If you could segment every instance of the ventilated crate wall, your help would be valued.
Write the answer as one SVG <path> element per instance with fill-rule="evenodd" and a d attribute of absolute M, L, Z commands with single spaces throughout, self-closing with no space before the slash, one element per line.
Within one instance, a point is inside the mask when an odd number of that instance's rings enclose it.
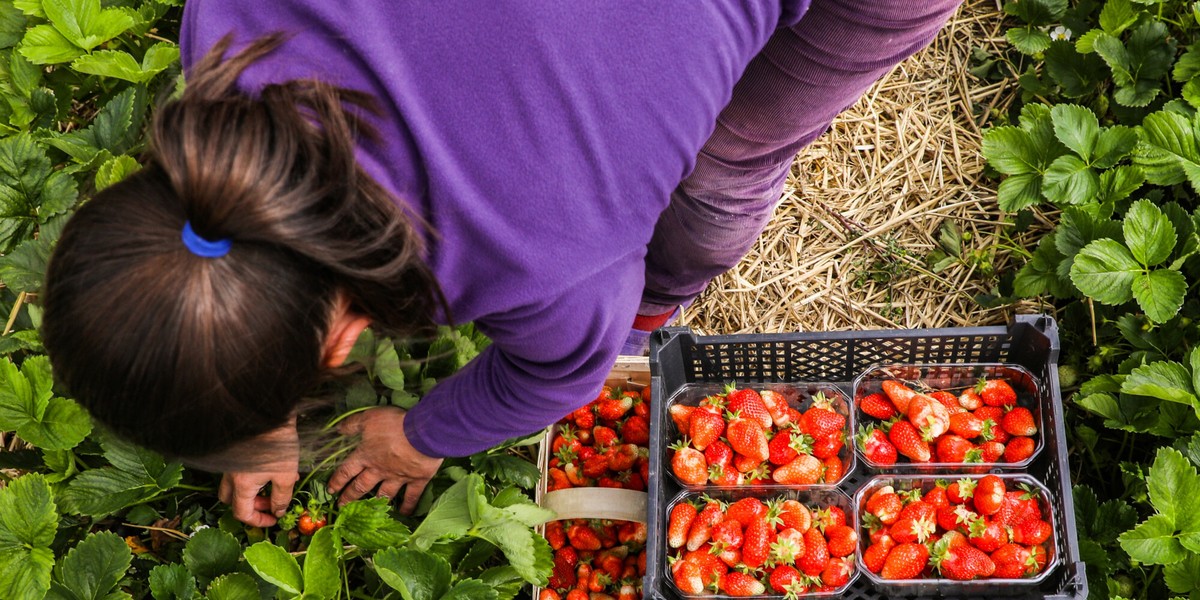
<path fill-rule="evenodd" d="M 667 399 L 687 383 L 724 382 L 752 383 L 818 381 L 836 383 L 850 395 L 853 379 L 872 365 L 883 363 L 1016 363 L 1032 371 L 1042 382 L 1046 448 L 1027 471 L 1055 493 L 1059 568 L 1035 593 L 1013 596 L 1014 590 L 997 589 L 988 594 L 1025 599 L 1082 600 L 1087 596 L 1086 576 L 1079 555 L 1066 454 L 1065 429 L 1057 373 L 1058 343 L 1057 328 L 1053 319 L 1043 316 L 1019 316 L 1009 327 L 996 327 L 716 336 L 697 337 L 687 328 L 664 328 L 652 338 L 651 369 L 654 397 L 664 400 L 656 406 L 665 408 Z M 651 548 L 663 548 L 664 504 L 681 490 L 664 471 L 663 452 L 652 452 L 649 526 Z M 647 596 L 676 600 L 663 583 L 661 553 L 652 553 L 645 585 Z M 842 595 L 842 599 L 877 600 L 885 598 L 861 577 Z M 851 497 L 872 474 L 860 462 L 855 471 L 840 487 Z M 661 440 L 666 418 L 664 408 L 652 414 L 652 440 Z"/>

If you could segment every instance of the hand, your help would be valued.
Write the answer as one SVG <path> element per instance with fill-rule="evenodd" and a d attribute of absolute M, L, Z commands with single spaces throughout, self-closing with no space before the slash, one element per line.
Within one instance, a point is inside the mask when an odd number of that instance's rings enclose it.
<path fill-rule="evenodd" d="M 255 466 L 253 471 L 223 473 L 217 496 L 221 502 L 232 505 L 233 514 L 240 521 L 253 527 L 267 527 L 275 524 L 278 517 L 285 513 L 290 503 L 294 486 L 298 480 L 299 441 L 295 422 L 293 418 L 287 425 L 257 437 L 249 442 L 237 445 L 239 451 L 257 454 L 256 449 L 265 449 L 265 455 L 273 457 L 271 461 Z M 269 498 L 259 494 L 268 483 L 272 485 Z"/>
<path fill-rule="evenodd" d="M 414 448 L 408 441 L 403 428 L 405 411 L 394 407 L 377 407 L 354 415 L 346 419 L 339 430 L 346 435 L 361 435 L 361 442 L 338 468 L 329 481 L 330 494 L 341 492 L 338 504 L 343 505 L 364 495 L 378 485 L 377 497 L 394 498 L 404 487 L 404 496 L 400 511 L 408 515 L 416 506 L 422 492 L 441 464 L 442 459 L 426 456 Z"/>

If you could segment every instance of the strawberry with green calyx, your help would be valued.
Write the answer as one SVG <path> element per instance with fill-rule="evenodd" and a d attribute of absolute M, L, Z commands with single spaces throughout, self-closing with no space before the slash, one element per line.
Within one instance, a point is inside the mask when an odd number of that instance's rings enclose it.
<path fill-rule="evenodd" d="M 726 437 L 733 450 L 758 464 L 767 461 L 770 455 L 769 443 L 766 437 L 766 430 L 754 419 L 741 417 L 738 413 L 727 413 Z"/>
<path fill-rule="evenodd" d="M 799 571 L 789 564 L 785 563 L 781 563 L 772 570 L 769 577 L 769 583 L 772 590 L 782 594 L 787 594 L 792 588 L 794 584 L 801 581 L 803 576 Z"/>
<path fill-rule="evenodd" d="M 835 588 L 843 586 L 847 584 L 854 569 L 852 557 L 846 556 L 847 557 L 835 558 L 830 559 L 825 568 L 820 575 L 821 586 Z"/>
<path fill-rule="evenodd" d="M 767 564 L 780 565 L 794 565 L 799 558 L 803 556 L 806 547 L 803 534 L 792 528 L 786 528 L 779 532 L 769 548 Z"/>
<path fill-rule="evenodd" d="M 959 546 L 951 548 L 948 541 L 943 540 L 935 544 L 930 560 L 936 570 L 945 577 L 952 580 L 963 581 L 989 577 L 996 571 L 996 566 L 988 554 L 972 546 Z"/>
<path fill-rule="evenodd" d="M 747 525 L 743 534 L 742 557 L 743 562 L 748 568 L 757 569 L 766 563 L 770 555 L 770 549 L 775 537 L 774 529 L 765 516 L 754 520 Z"/>
<path fill-rule="evenodd" d="M 739 597 L 754 596 L 763 594 L 766 590 L 764 584 L 750 574 L 738 571 L 731 571 L 722 577 L 719 587 L 721 591 L 731 596 Z"/>
<path fill-rule="evenodd" d="M 946 463 L 959 463 L 978 462 L 982 460 L 982 454 L 974 444 L 958 435 L 950 434 L 944 434 L 936 441 L 936 455 L 939 462 Z"/>
<path fill-rule="evenodd" d="M 990 557 L 995 565 L 994 578 L 1015 579 L 1023 578 L 1033 569 L 1037 569 L 1037 564 L 1029 550 L 1023 546 L 1014 543 L 1010 543 L 1002 546 L 992 553 Z"/>
<path fill-rule="evenodd" d="M 1009 535 L 1005 528 L 995 521 L 990 521 L 985 518 L 979 518 L 971 522 L 968 528 L 969 543 L 984 552 L 990 553 L 1009 541 Z"/>
<path fill-rule="evenodd" d="M 640 448 L 635 444 L 623 444 L 611 447 L 608 453 L 608 468 L 613 471 L 617 472 L 630 470 L 634 467 L 640 455 Z"/>
<path fill-rule="evenodd" d="M 675 569 L 673 574 L 674 582 L 681 592 L 687 595 L 698 595 L 704 592 L 705 586 L 702 580 L 699 567 L 694 563 L 686 561 L 681 561 Z"/>
<path fill-rule="evenodd" d="M 724 504 L 718 501 L 705 498 L 706 504 L 693 521 L 689 530 L 686 544 L 688 551 L 695 551 L 708 542 L 711 536 L 712 529 L 724 519 Z"/>
<path fill-rule="evenodd" d="M 730 504 L 726 510 L 725 515 L 725 519 L 739 522 L 744 528 L 757 519 L 766 517 L 768 513 L 768 505 L 757 498 L 751 497 L 746 497 L 738 500 Z"/>
<path fill-rule="evenodd" d="M 669 413 L 678 431 L 683 434 L 687 434 L 690 430 L 690 419 L 692 414 L 696 409 L 695 407 L 679 404 L 674 404 L 669 408 Z"/>
<path fill-rule="evenodd" d="M 938 438 L 949 430 L 950 415 L 946 408 L 940 403 L 925 395 L 916 395 L 910 403 L 906 415 L 909 421 L 921 431 L 922 438 L 929 443 Z"/>
<path fill-rule="evenodd" d="M 973 440 L 982 436 L 985 426 L 985 421 L 971 412 L 964 411 L 950 414 L 949 427 L 949 431 L 967 440 Z"/>
<path fill-rule="evenodd" d="M 1006 444 L 995 440 L 983 442 L 979 447 L 982 457 L 982 463 L 994 463 L 999 462 L 1007 450 Z"/>
<path fill-rule="evenodd" d="M 746 418 L 756 421 L 765 430 L 769 429 L 775 424 L 772 416 L 759 393 L 753 389 L 745 388 L 737 388 L 733 383 L 725 386 L 726 398 L 726 411 L 736 413 Z"/>
<path fill-rule="evenodd" d="M 811 576 L 819 576 L 824 570 L 830 559 L 826 538 L 818 529 L 812 528 L 804 532 L 805 546 L 804 554 L 798 560 L 796 566 L 804 573 Z"/>
<path fill-rule="evenodd" d="M 602 400 L 596 404 L 596 415 L 604 421 L 613 422 L 617 421 L 624 417 L 633 407 L 634 401 L 632 397 L 625 395 L 619 396 L 621 397 Z"/>
<path fill-rule="evenodd" d="M 704 450 L 704 457 L 710 467 L 716 465 L 727 469 L 731 467 L 734 456 L 734 451 L 724 440 L 716 440 L 708 445 Z"/>
<path fill-rule="evenodd" d="M 911 401 L 918 393 L 910 388 L 899 380 L 884 380 L 881 384 L 884 393 L 896 408 L 899 413 L 906 414 Z"/>
<path fill-rule="evenodd" d="M 859 448 L 867 459 L 874 464 L 887 466 L 895 463 L 897 459 L 897 450 L 882 430 L 876 429 L 872 424 L 859 427 L 859 432 L 856 437 Z"/>
<path fill-rule="evenodd" d="M 1005 462 L 1014 463 L 1022 462 L 1032 457 L 1036 448 L 1036 442 L 1032 437 L 1013 437 L 1004 447 L 1003 456 Z"/>
<path fill-rule="evenodd" d="M 808 508 L 798 501 L 793 499 L 786 499 L 777 503 L 775 512 L 783 528 L 792 528 L 802 533 L 810 528 L 812 524 L 812 515 Z"/>
<path fill-rule="evenodd" d="M 880 523 L 887 525 L 893 524 L 898 520 L 903 509 L 903 502 L 891 486 L 884 486 L 874 493 L 867 501 L 866 508 L 867 513 L 879 519 Z"/>
<path fill-rule="evenodd" d="M 727 519 L 713 526 L 711 533 L 710 539 L 714 546 L 720 545 L 723 548 L 727 548 L 740 549 L 743 543 L 743 528 L 739 521 Z"/>
<path fill-rule="evenodd" d="M 692 439 L 692 444 L 695 449 L 703 451 L 708 445 L 720 438 L 725 431 L 726 421 L 720 415 L 704 410 L 698 410 L 693 412 L 691 416 L 689 433 Z"/>
<path fill-rule="evenodd" d="M 715 486 L 730 487 L 740 485 L 744 479 L 742 475 L 732 465 L 724 467 L 719 464 L 714 464 L 709 466 L 708 482 Z"/>
<path fill-rule="evenodd" d="M 883 393 L 875 393 L 864 396 L 859 399 L 859 408 L 863 413 L 875 418 L 883 421 L 890 420 L 898 414 L 896 406 Z"/>
<path fill-rule="evenodd" d="M 1010 406 L 1017 404 L 1017 395 L 1015 391 L 1007 381 L 1000 379 L 995 379 L 981 378 L 975 388 L 975 392 L 979 394 L 985 404 L 989 406 Z"/>
<path fill-rule="evenodd" d="M 929 554 L 927 547 L 923 544 L 917 543 L 902 543 L 891 549 L 880 572 L 881 578 L 889 580 L 900 580 L 913 579 L 919 576 L 925 568 L 928 562 Z"/>
<path fill-rule="evenodd" d="M 686 437 L 670 447 L 674 452 L 671 463 L 673 472 L 680 481 L 687 485 L 702 485 L 707 481 L 709 476 L 707 463 L 703 453 L 689 445 Z"/>
<path fill-rule="evenodd" d="M 776 469 L 772 474 L 772 479 L 777 483 L 787 485 L 807 485 L 816 483 L 820 481 L 824 471 L 824 466 L 819 459 L 807 454 L 801 454 L 791 462 Z"/>
<path fill-rule="evenodd" d="M 1002 418 L 1001 426 L 1008 433 L 1013 436 L 1032 436 L 1036 434 L 1038 429 L 1035 419 L 1031 411 L 1027 408 L 1018 406 L 1010 409 L 1006 412 Z"/>
<path fill-rule="evenodd" d="M 898 453 L 907 457 L 915 462 L 929 462 L 933 456 L 928 442 L 923 437 L 910 421 L 900 420 L 892 424 L 888 434 L 889 440 L 896 449 Z"/>
<path fill-rule="evenodd" d="M 812 406 L 802 414 L 799 426 L 801 431 L 813 437 L 816 444 L 826 438 L 844 433 L 846 418 L 832 409 L 832 400 L 819 391 L 812 399 Z"/>

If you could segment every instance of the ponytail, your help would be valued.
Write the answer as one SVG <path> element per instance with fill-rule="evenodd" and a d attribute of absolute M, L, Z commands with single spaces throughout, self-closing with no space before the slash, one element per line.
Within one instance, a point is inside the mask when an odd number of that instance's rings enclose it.
<path fill-rule="evenodd" d="M 229 38 L 221 40 L 191 71 L 183 96 L 158 108 L 143 169 L 99 193 L 68 222 L 49 265 L 45 289 L 43 338 L 58 377 L 99 422 L 135 442 L 176 457 L 199 457 L 285 424 L 303 396 L 320 383 L 322 347 L 337 293 L 345 293 L 376 329 L 399 336 L 429 329 L 438 313 L 448 316 L 444 298 L 422 258 L 421 236 L 392 197 L 360 169 L 353 154 L 359 138 L 374 136 L 364 117 L 378 114 L 371 96 L 308 79 L 269 85 L 252 97 L 235 88 L 242 71 L 283 43 L 280 35 L 261 38 L 226 60 Z M 217 257 L 198 256 L 180 241 L 185 222 L 200 240 L 229 240 L 228 252 Z"/>

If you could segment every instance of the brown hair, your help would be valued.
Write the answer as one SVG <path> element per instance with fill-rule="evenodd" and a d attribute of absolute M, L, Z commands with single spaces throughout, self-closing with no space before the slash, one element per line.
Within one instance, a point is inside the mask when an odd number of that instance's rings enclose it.
<path fill-rule="evenodd" d="M 406 335 L 429 327 L 446 302 L 421 256 L 421 237 L 387 192 L 362 171 L 353 157 L 357 139 L 373 135 L 363 116 L 378 113 L 369 95 L 308 79 L 268 85 L 253 97 L 234 88 L 245 68 L 283 43 L 275 34 L 252 43 L 228 60 L 229 38 L 222 40 L 192 69 L 183 96 L 158 108 L 143 169 L 101 192 L 80 208 L 65 228 L 49 266 L 44 294 L 43 338 L 59 380 L 103 425 L 142 445 L 176 457 L 200 457 L 282 425 L 321 379 L 322 345 L 336 294 L 341 291 L 383 332 Z M 180 240 L 185 220 L 202 238 L 232 240 L 230 252 L 216 259 L 193 255 Z"/>

